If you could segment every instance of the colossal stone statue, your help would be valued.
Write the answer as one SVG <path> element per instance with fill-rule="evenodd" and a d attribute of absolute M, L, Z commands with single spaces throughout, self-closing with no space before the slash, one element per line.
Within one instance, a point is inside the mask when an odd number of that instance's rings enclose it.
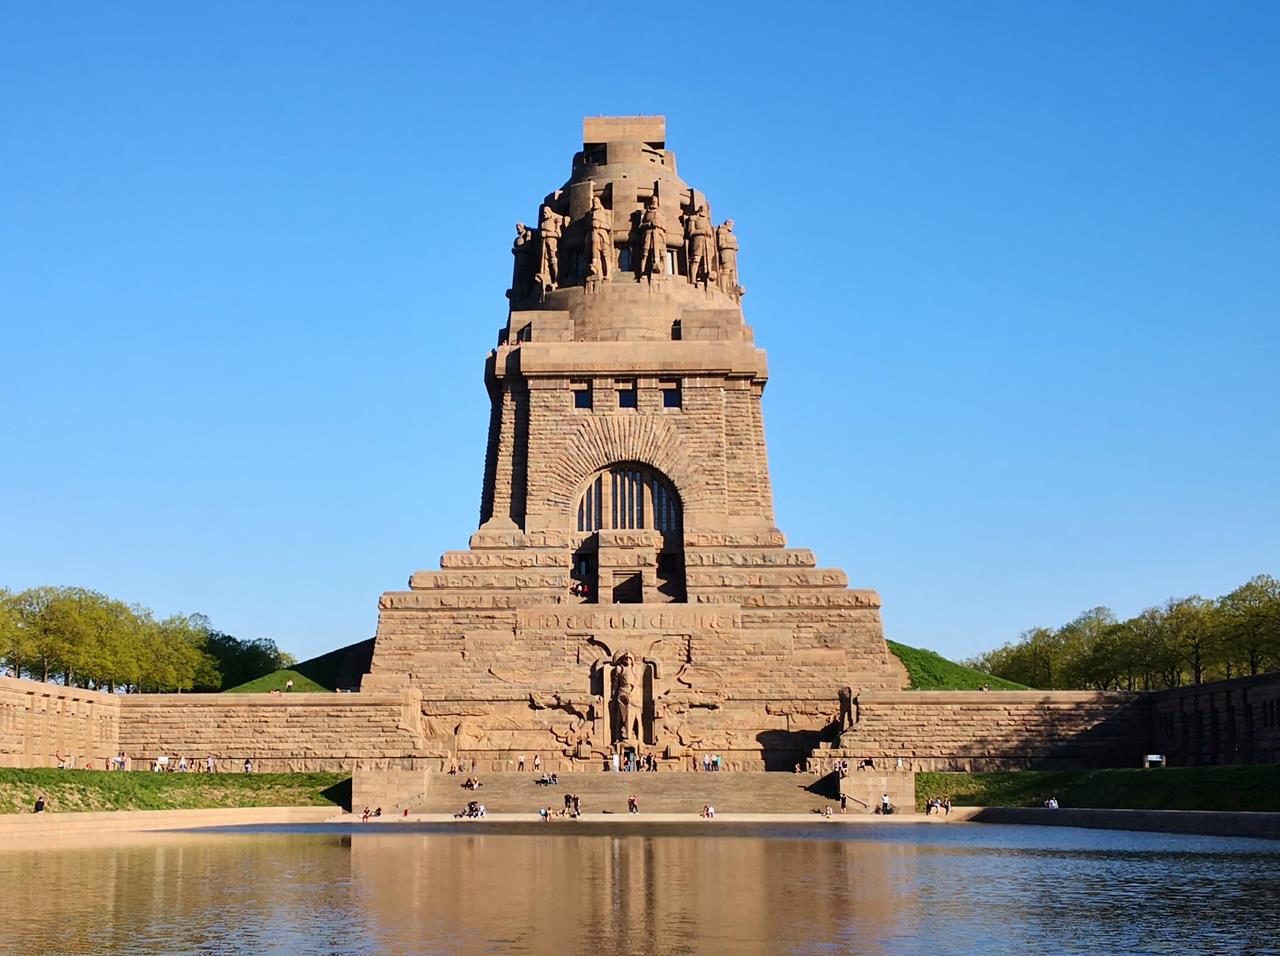
<path fill-rule="evenodd" d="M 615 741 L 628 741 L 630 737 L 630 727 L 633 714 L 632 708 L 635 679 L 633 669 L 634 663 L 630 655 L 623 655 L 615 665 L 613 677 L 613 700 L 617 723 L 614 736 Z"/>
<path fill-rule="evenodd" d="M 695 283 L 704 279 L 714 279 L 714 234 L 705 205 L 699 205 L 693 213 L 685 217 L 685 235 L 687 246 L 689 281 Z"/>
<path fill-rule="evenodd" d="M 636 276 L 661 275 L 665 272 L 666 258 L 665 234 L 661 221 L 658 196 L 655 195 L 648 200 L 640 221 L 640 254 Z"/>
<path fill-rule="evenodd" d="M 611 270 L 613 253 L 612 225 L 610 212 L 603 205 L 599 197 L 594 197 L 587 215 L 588 223 L 588 275 L 600 279 L 607 278 Z"/>
<path fill-rule="evenodd" d="M 721 289 L 736 298 L 740 298 L 741 290 L 738 284 L 737 259 L 739 244 L 733 231 L 734 223 L 733 219 L 728 219 L 716 229 L 716 238 L 719 255 Z"/>
<path fill-rule="evenodd" d="M 535 232 L 521 222 L 516 222 L 516 237 L 513 242 L 512 251 L 514 258 L 513 276 L 511 289 L 508 294 L 513 303 L 525 299 L 531 290 L 534 278 L 533 254 L 535 250 Z"/>
<path fill-rule="evenodd" d="M 559 244 L 568 219 L 554 211 L 549 204 L 544 204 L 541 209 L 538 231 L 541 239 L 541 259 L 539 273 L 539 279 L 544 289 L 554 288 L 559 283 Z"/>

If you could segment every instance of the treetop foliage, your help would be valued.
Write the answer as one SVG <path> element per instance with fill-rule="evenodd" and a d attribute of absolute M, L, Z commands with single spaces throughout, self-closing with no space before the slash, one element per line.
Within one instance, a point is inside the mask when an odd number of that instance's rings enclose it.
<path fill-rule="evenodd" d="M 247 641 L 216 631 L 204 615 L 174 615 L 158 620 L 149 608 L 128 604 L 95 591 L 76 587 L 36 587 L 16 593 L 0 587 L 0 673 L 80 687 L 137 692 L 212 691 L 226 684 L 241 683 L 295 662 L 270 639 Z"/>
<path fill-rule="evenodd" d="M 1194 596 L 1170 599 L 1160 606 L 1148 608 L 1132 618 L 1120 622 L 1107 607 L 1095 607 L 1059 628 L 1036 627 L 1022 633 L 1017 640 L 965 662 L 987 673 L 1041 689 L 1156 690 L 1262 673 L 1280 668 L 1280 581 L 1262 573 L 1217 600 Z"/>

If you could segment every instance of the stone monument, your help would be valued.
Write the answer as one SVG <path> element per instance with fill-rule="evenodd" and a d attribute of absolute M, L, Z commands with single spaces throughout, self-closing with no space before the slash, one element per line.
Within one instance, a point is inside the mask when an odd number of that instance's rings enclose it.
<path fill-rule="evenodd" d="M 491 408 L 479 527 L 466 550 L 444 553 L 440 570 L 413 573 L 407 590 L 383 594 L 372 664 L 363 691 L 420 691 L 427 753 L 501 767 L 512 753 L 542 754 L 549 766 L 599 767 L 632 750 L 683 770 L 710 753 L 731 767 L 788 769 L 849 723 L 851 690 L 898 690 L 906 675 L 883 641 L 877 593 L 849 588 L 843 571 L 817 568 L 811 551 L 789 547 L 775 524 L 761 406 L 767 375 L 765 358 L 744 318 L 733 220 L 714 229 L 709 199 L 680 179 L 661 117 L 586 118 L 582 144 L 567 182 L 541 200 L 537 229 L 518 224 L 508 319 L 487 359 L 485 377 Z"/>

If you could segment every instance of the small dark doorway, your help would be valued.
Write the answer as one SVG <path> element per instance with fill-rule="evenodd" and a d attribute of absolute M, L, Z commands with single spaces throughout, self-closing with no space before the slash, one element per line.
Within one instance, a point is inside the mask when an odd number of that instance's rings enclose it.
<path fill-rule="evenodd" d="M 614 603 L 643 603 L 643 580 L 640 572 L 615 572 L 612 591 Z"/>

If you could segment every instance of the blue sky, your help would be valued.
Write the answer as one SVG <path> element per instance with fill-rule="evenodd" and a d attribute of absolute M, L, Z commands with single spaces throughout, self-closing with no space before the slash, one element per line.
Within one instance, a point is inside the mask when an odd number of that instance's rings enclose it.
<path fill-rule="evenodd" d="M 1280 7 L 1272 3 L 1018 3 L 687 6 L 670 19 L 538 5 L 321 4 L 3 4 L 0 13 L 0 585 L 86 585 L 164 612 L 201 611 L 239 637 L 270 637 L 303 658 L 374 633 L 377 596 L 466 542 L 476 526 L 487 416 L 482 361 L 504 319 L 512 227 L 567 177 L 583 114 L 664 113 L 682 174 L 738 225 L 747 317 L 771 359 L 765 409 L 778 521 L 790 540 L 882 595 L 887 636 L 961 657 L 1104 603 L 1125 616 L 1177 593 L 1220 594 L 1258 572 L 1280 573 L 1277 424 L 1280 401 Z"/>

